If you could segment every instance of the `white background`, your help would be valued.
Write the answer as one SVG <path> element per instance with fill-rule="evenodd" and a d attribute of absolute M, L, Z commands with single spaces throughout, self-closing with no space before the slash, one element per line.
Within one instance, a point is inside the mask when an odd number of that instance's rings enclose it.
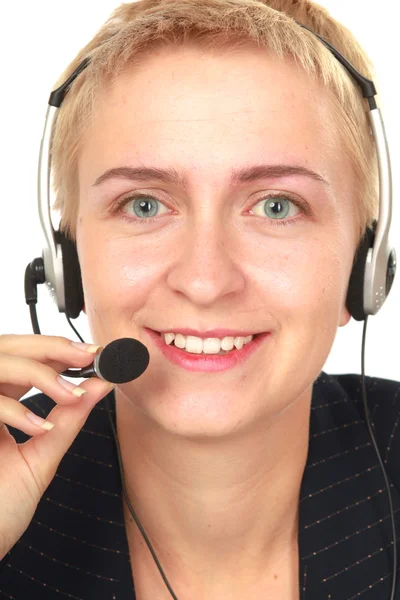
<path fill-rule="evenodd" d="M 23 284 L 25 267 L 34 257 L 41 256 L 43 239 L 37 214 L 36 182 L 37 174 L 37 158 L 48 97 L 54 82 L 77 52 L 90 38 L 119 3 L 114 0 L 73 0 L 63 3 L 52 0 L 23 0 L 19 2 L 5 2 L 2 8 L 2 34 L 0 38 L 1 76 L 0 111 L 1 158 L 0 249 L 1 294 L 0 333 L 32 333 L 28 307 L 25 303 Z M 395 16 L 397 0 L 385 0 L 379 3 L 370 0 L 320 0 L 322 5 L 354 32 L 375 63 L 383 113 L 392 157 L 394 200 L 391 241 L 400 254 L 400 218 L 399 201 L 400 187 L 398 173 L 399 157 L 398 70 L 398 25 Z M 380 313 L 369 319 L 366 350 L 366 374 L 400 380 L 399 342 L 400 324 L 400 272 L 394 283 L 391 293 Z M 345 327 L 339 329 L 333 348 L 323 369 L 329 373 L 359 373 L 361 369 L 361 348 L 362 324 L 353 320 Z M 39 287 L 38 314 L 42 333 L 76 339 L 65 318 L 52 303 L 43 285 Z M 73 322 L 86 341 L 91 341 L 85 314 Z"/>

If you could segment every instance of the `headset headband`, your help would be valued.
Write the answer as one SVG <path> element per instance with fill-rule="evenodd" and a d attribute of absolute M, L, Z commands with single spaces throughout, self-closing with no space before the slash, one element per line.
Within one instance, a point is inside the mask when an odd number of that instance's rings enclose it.
<path fill-rule="evenodd" d="M 379 217 L 372 230 L 368 229 L 357 251 L 354 268 L 350 280 L 347 304 L 352 315 L 356 320 L 363 320 L 366 315 L 374 315 L 379 311 L 391 289 L 396 269 L 396 257 L 395 250 L 389 246 L 389 234 L 392 215 L 392 179 L 390 157 L 382 115 L 375 101 L 376 91 L 374 83 L 359 73 L 344 56 L 325 39 L 300 23 L 297 24 L 315 35 L 336 58 L 360 87 L 364 98 L 368 99 L 371 131 L 376 145 L 379 179 Z M 43 256 L 46 284 L 57 305 L 60 312 L 66 312 L 66 299 L 62 247 L 59 241 L 61 233 L 53 229 L 50 210 L 51 143 L 57 112 L 75 79 L 83 72 L 90 63 L 90 58 L 85 58 L 65 82 L 50 95 L 39 159 L 38 190 L 39 215 L 47 246 L 43 251 Z"/>

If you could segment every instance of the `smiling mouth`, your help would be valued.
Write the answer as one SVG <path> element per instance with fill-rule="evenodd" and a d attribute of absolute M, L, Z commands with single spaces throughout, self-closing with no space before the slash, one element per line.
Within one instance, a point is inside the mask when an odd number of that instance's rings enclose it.
<path fill-rule="evenodd" d="M 167 346 L 172 346 L 186 353 L 193 355 L 200 355 L 204 356 L 211 355 L 218 355 L 222 356 L 227 354 L 231 354 L 242 348 L 251 342 L 261 334 L 255 334 L 243 337 L 241 336 L 226 336 L 222 338 L 202 338 L 195 336 L 170 333 L 164 333 L 156 332 Z"/>

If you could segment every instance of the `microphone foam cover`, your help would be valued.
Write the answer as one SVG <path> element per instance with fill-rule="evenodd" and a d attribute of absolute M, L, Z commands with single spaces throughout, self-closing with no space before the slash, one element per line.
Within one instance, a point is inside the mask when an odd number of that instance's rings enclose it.
<path fill-rule="evenodd" d="M 103 378 L 112 383 L 125 383 L 135 379 L 141 375 L 146 369 L 149 363 L 150 357 L 146 346 L 136 339 L 130 338 L 120 338 L 109 343 L 101 352 L 99 357 L 98 366 L 100 372 Z"/>

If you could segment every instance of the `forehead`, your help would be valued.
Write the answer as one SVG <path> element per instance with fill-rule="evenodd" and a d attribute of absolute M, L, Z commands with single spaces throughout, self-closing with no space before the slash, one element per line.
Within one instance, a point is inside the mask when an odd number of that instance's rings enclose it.
<path fill-rule="evenodd" d="M 133 68 L 128 69 L 116 78 L 112 85 L 104 89 L 98 98 L 95 116 L 84 141 L 79 171 L 94 169 L 90 176 L 97 176 L 102 169 L 140 162 L 153 164 L 155 160 L 160 167 L 170 166 L 195 169 L 198 176 L 218 177 L 219 168 L 240 167 L 247 163 L 266 160 L 284 161 L 301 160 L 304 167 L 311 162 L 327 179 L 334 170 L 343 170 L 336 152 L 338 137 L 329 96 L 318 81 L 314 80 L 290 59 L 282 60 L 268 54 L 265 50 L 251 47 L 233 51 L 211 52 L 192 47 L 157 50 Z"/>

